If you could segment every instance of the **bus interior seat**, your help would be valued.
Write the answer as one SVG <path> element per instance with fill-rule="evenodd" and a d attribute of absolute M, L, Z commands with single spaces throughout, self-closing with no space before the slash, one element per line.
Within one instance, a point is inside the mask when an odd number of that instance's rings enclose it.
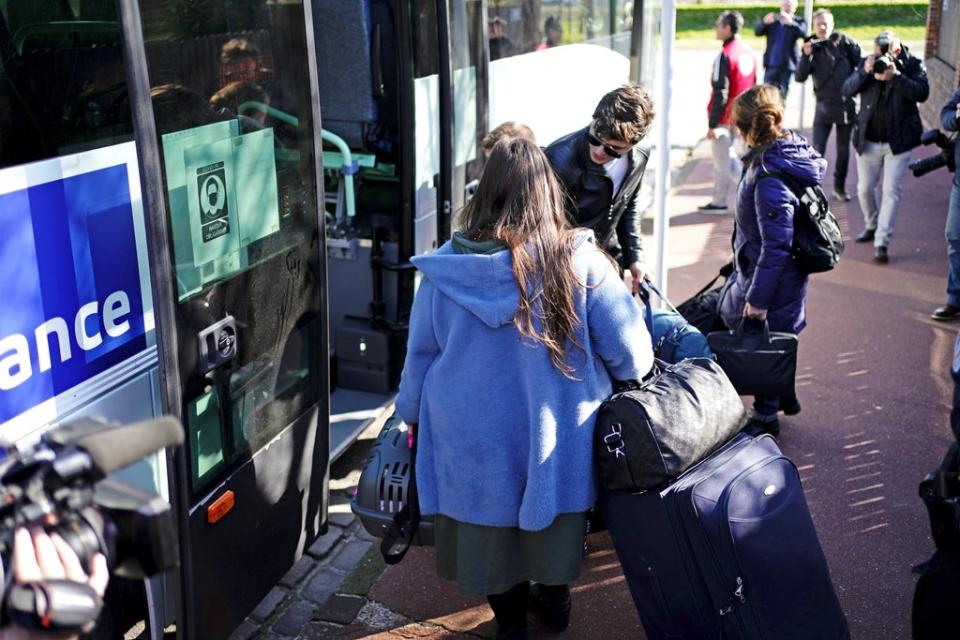
<path fill-rule="evenodd" d="M 392 15 L 388 2 L 384 0 L 319 0 L 313 4 L 322 126 L 345 140 L 351 149 L 376 154 L 380 157 L 392 154 L 396 127 L 396 95 L 395 36 Z"/>
<path fill-rule="evenodd" d="M 316 31 L 317 63 L 322 127 L 344 139 L 351 149 L 365 150 L 368 131 L 375 126 L 377 118 L 377 104 L 373 89 L 372 33 L 369 0 L 321 0 L 312 4 Z"/>

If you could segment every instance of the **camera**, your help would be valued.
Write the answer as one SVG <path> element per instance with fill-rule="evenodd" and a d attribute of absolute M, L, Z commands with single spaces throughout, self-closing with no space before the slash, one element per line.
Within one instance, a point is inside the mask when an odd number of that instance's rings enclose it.
<path fill-rule="evenodd" d="M 808 41 L 811 45 L 814 51 L 815 51 L 829 44 L 831 40 L 825 39 L 820 39 L 813 37 Z"/>
<path fill-rule="evenodd" d="M 166 500 L 105 476 L 163 448 L 180 444 L 184 438 L 181 425 L 170 417 L 124 426 L 86 418 L 51 429 L 35 445 L 24 451 L 9 451 L 0 464 L 0 574 L 5 587 L 0 623 L 15 623 L 27 629 L 73 633 L 88 629 L 96 621 L 103 603 L 88 585 L 60 579 L 24 585 L 12 585 L 12 561 L 15 529 L 38 527 L 61 536 L 77 555 L 89 574 L 89 560 L 98 552 L 105 556 L 112 575 L 141 579 L 177 566 L 178 557 L 176 521 Z"/>
<path fill-rule="evenodd" d="M 874 60 L 873 73 L 877 74 L 881 74 L 892 68 L 896 68 L 897 64 L 895 58 L 889 52 L 885 52 Z"/>
<path fill-rule="evenodd" d="M 834 32 L 827 38 L 819 38 L 815 35 L 809 36 L 806 40 L 807 43 L 811 44 L 812 49 L 815 51 L 824 47 L 831 43 L 836 43 L 839 39 L 839 33 Z"/>
<path fill-rule="evenodd" d="M 920 177 L 945 165 L 951 173 L 956 171 L 955 154 L 956 136 L 947 136 L 937 129 L 933 129 L 924 132 L 921 138 L 921 144 L 926 145 L 935 144 L 940 148 L 940 152 L 934 155 L 911 162 L 908 166 L 913 173 L 915 177 Z"/>

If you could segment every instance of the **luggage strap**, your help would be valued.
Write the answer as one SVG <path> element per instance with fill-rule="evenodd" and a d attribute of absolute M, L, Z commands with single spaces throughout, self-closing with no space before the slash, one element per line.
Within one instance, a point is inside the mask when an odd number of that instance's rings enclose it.
<path fill-rule="evenodd" d="M 385 532 L 380 546 L 381 554 L 386 564 L 391 565 L 397 564 L 404 558 L 410 547 L 419 527 L 420 520 L 419 499 L 408 499 L 403 508 L 394 515 L 393 521 Z M 411 430 L 410 444 L 411 448 L 410 477 L 408 488 L 408 496 L 416 496 L 416 474 L 415 469 L 417 449 L 417 425 L 408 425 Z M 397 550 L 393 548 L 401 544 Z"/>
<path fill-rule="evenodd" d="M 672 312 L 679 313 L 673 306 L 655 287 L 650 281 L 645 279 L 641 284 L 638 295 L 644 305 L 644 320 L 651 338 L 653 340 L 654 334 L 653 312 L 650 297 L 651 290 L 664 302 Z M 659 348 L 663 340 L 663 337 L 658 344 L 653 345 L 656 353 Z"/>
<path fill-rule="evenodd" d="M 715 277 L 691 297 L 695 298 L 705 293 L 713 287 L 713 286 L 720 277 L 728 278 L 733 272 L 733 262 L 731 261 L 722 266 Z"/>
<path fill-rule="evenodd" d="M 649 308 L 649 292 L 653 292 L 666 305 L 668 309 L 676 313 L 680 313 L 672 304 L 656 287 L 650 280 L 645 279 L 641 284 L 640 291 L 640 297 Z"/>

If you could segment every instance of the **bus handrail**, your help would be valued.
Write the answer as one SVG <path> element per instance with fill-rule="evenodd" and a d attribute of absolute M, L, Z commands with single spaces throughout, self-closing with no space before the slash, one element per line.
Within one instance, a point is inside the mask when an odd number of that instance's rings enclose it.
<path fill-rule="evenodd" d="M 322 139 L 336 146 L 342 155 L 344 161 L 339 171 L 343 177 L 343 186 L 345 194 L 346 215 L 348 219 L 353 219 L 355 215 L 355 199 L 353 178 L 359 169 L 358 163 L 353 160 L 350 148 L 342 138 L 327 130 L 321 129 L 321 133 Z M 338 219 L 338 224 L 342 221 Z"/>

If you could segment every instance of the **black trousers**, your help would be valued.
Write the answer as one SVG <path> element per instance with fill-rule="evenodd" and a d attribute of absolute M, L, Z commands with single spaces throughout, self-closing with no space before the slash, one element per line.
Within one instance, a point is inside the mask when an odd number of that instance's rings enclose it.
<path fill-rule="evenodd" d="M 834 170 L 834 187 L 839 191 L 846 192 L 845 184 L 848 171 L 850 154 L 850 141 L 853 128 L 852 124 L 836 124 L 836 160 Z M 815 119 L 813 130 L 813 146 L 818 153 L 825 157 L 826 148 L 831 129 L 835 124 L 828 122 L 820 122 Z"/>

